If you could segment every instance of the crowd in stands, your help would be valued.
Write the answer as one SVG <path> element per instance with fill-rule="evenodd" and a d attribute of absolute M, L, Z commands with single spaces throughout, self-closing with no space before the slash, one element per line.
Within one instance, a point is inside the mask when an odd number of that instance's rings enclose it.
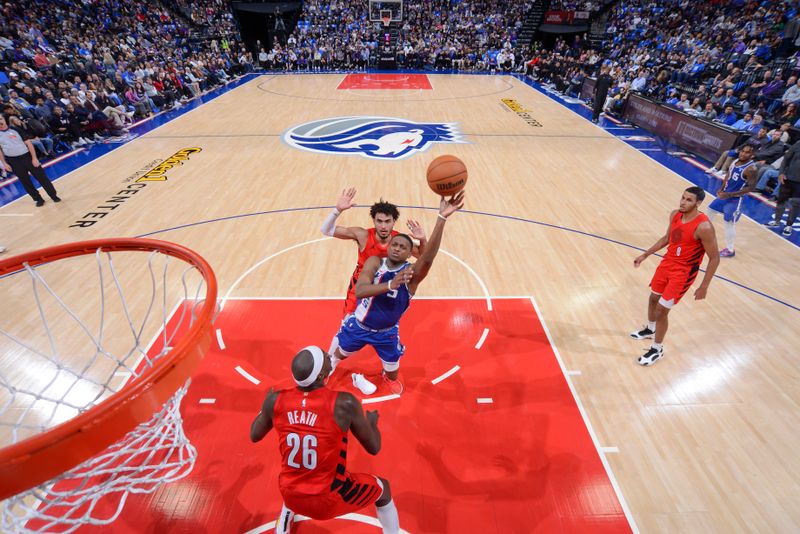
<path fill-rule="evenodd" d="M 798 49 L 800 42 L 800 17 L 794 2 L 735 0 L 715 0 L 704 2 L 692 2 L 685 0 L 622 0 L 611 9 L 607 28 L 608 38 L 604 47 L 593 50 L 579 41 L 572 43 L 559 39 L 551 50 L 534 50 L 523 68 L 534 78 L 551 83 L 559 90 L 577 97 L 584 78 L 596 74 L 601 64 L 610 65 L 613 85 L 603 106 L 609 114 L 621 111 L 629 94 L 636 92 L 704 119 L 717 122 L 752 135 L 752 143 L 757 143 L 759 130 L 781 130 L 783 139 L 790 127 L 800 127 L 800 69 Z M 721 173 L 722 169 L 715 166 L 711 172 Z"/>
<path fill-rule="evenodd" d="M 506 2 L 499 0 L 422 0 L 404 4 L 403 20 L 398 25 L 397 59 L 400 68 L 477 70 L 512 69 L 518 64 L 513 46 L 532 0 L 517 2 Z M 384 36 L 383 23 L 370 21 L 368 3 L 362 0 L 306 0 L 303 5 L 298 24 L 285 43 L 274 43 L 271 50 L 259 50 L 258 59 L 262 68 L 293 70 L 359 69 L 376 66 L 379 46 Z"/>
<path fill-rule="evenodd" d="M 5 2 L 0 10 L 0 106 L 10 126 L 32 139 L 41 157 L 125 133 L 132 122 L 176 106 L 251 69 L 253 58 L 229 31 L 232 18 L 227 2 L 212 0 L 172 3 L 167 1 L 127 2 L 119 0 L 39 0 L 28 2 Z"/>

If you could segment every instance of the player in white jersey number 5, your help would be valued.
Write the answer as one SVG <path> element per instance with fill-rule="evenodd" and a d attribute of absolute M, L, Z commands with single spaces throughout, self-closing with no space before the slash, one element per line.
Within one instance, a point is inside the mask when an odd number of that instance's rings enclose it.
<path fill-rule="evenodd" d="M 339 345 L 332 358 L 334 369 L 338 362 L 367 345 L 373 346 L 382 362 L 384 377 L 393 393 L 401 394 L 404 386 L 398 379 L 399 360 L 406 348 L 400 343 L 398 322 L 408 307 L 418 285 L 427 275 L 440 246 L 444 227 L 448 218 L 464 205 L 464 193 L 460 192 L 449 200 L 442 197 L 435 226 L 423 252 L 413 265 L 407 261 L 412 254 L 413 246 L 411 238 L 405 234 L 396 234 L 389 242 L 387 258 L 374 256 L 367 259 L 355 287 L 357 306 L 355 312 L 341 327 L 337 335 Z"/>

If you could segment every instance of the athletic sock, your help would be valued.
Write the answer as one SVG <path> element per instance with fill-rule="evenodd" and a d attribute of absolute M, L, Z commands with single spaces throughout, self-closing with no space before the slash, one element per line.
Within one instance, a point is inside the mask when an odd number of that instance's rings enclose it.
<path fill-rule="evenodd" d="M 650 331 L 655 332 L 656 326 L 656 322 L 654 321 L 651 322 L 649 321 L 648 320 L 647 327 Z"/>
<path fill-rule="evenodd" d="M 735 221 L 725 221 L 725 230 L 726 246 L 728 250 L 733 251 L 736 232 L 735 231 Z"/>
<path fill-rule="evenodd" d="M 384 534 L 399 534 L 400 529 L 398 513 L 392 498 L 389 503 L 382 507 L 376 506 L 377 514 L 378 519 L 382 527 Z"/>
<path fill-rule="evenodd" d="M 661 343 L 657 343 L 654 342 L 651 344 L 651 348 L 658 350 L 662 350 L 663 348 L 663 344 Z"/>

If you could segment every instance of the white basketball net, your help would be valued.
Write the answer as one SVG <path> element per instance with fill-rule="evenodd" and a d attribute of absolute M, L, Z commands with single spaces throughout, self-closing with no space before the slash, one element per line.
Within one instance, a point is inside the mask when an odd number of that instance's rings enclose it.
<path fill-rule="evenodd" d="M 94 254 L 47 263 L 0 279 L 0 300 L 10 304 L 0 316 L 0 447 L 5 447 L 60 424 L 97 405 L 162 359 L 195 319 L 195 311 L 205 294 L 205 282 L 196 267 L 183 263 L 173 273 L 167 268 L 178 261 L 160 252 L 98 252 Z M 3 501 L 0 532 L 72 532 L 83 524 L 106 525 L 118 518 L 129 493 L 151 493 L 162 484 L 182 478 L 192 471 L 197 452 L 183 432 L 180 403 L 189 385 L 188 380 L 151 420 L 134 428 L 117 443 L 53 480 Z M 170 322 L 169 304 L 182 303 L 176 320 Z M 164 347 L 148 354 L 148 339 Z"/>

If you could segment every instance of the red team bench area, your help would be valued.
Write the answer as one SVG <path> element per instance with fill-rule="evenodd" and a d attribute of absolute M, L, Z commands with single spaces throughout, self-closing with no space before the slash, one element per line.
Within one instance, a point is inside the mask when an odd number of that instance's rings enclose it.
<path fill-rule="evenodd" d="M 530 298 L 493 299 L 490 312 L 485 299 L 417 299 L 401 321 L 400 335 L 408 351 L 401 361 L 404 395 L 364 405 L 366 409 L 379 411 L 383 448 L 377 456 L 368 456 L 353 437 L 349 440 L 348 471 L 378 474 L 390 480 L 403 532 L 428 533 L 630 532 L 629 524 Z M 274 431 L 258 444 L 249 442 L 249 428 L 269 387 L 292 387 L 290 361 L 296 351 L 312 343 L 327 349 L 341 322 L 342 300 L 230 300 L 216 321 L 225 349 L 215 344 L 195 373 L 182 408 L 185 430 L 200 455 L 190 476 L 166 485 L 149 495 L 129 495 L 124 510 L 112 527 L 115 533 L 172 533 L 271 532 L 282 505 L 277 483 L 280 456 Z M 380 387 L 371 399 L 391 394 L 379 378 L 381 367 L 374 350 L 367 348 L 339 365 L 328 386 L 363 396 L 351 386 L 351 371 L 362 372 Z M 294 533 L 380 533 L 372 506 L 349 518 L 296 522 Z M 108 532 L 108 528 L 83 527 L 78 532 Z M 432 383 L 457 367 L 448 377 Z"/>
<path fill-rule="evenodd" d="M 424 74 L 375 74 L 355 73 L 357 74 L 347 74 L 336 89 L 377 90 L 433 90 L 428 76 Z"/>

